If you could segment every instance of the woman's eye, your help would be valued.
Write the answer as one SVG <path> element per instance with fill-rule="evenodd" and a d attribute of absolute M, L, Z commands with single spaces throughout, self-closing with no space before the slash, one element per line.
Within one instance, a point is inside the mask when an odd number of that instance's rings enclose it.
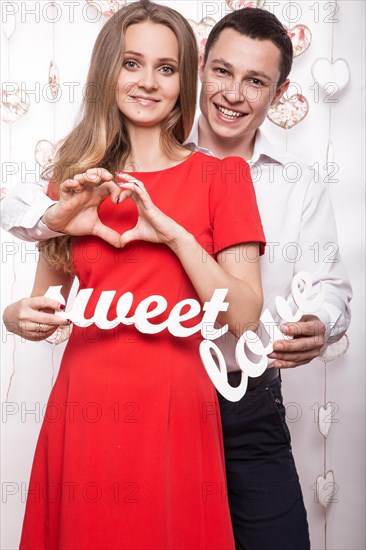
<path fill-rule="evenodd" d="M 124 66 L 129 69 L 133 69 L 137 67 L 137 63 L 136 62 L 131 60 L 128 60 L 124 62 Z"/>
<path fill-rule="evenodd" d="M 163 66 L 161 69 L 162 72 L 166 74 L 171 74 L 175 71 L 174 70 L 171 66 Z"/>

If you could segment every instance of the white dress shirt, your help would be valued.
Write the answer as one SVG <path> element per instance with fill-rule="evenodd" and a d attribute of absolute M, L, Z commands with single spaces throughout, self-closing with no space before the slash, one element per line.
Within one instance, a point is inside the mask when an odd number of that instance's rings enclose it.
<path fill-rule="evenodd" d="M 339 254 L 335 218 L 328 191 L 322 183 L 314 180 L 314 172 L 307 166 L 279 150 L 265 138 L 262 131 L 258 130 L 252 159 L 249 163 L 267 243 L 266 252 L 261 258 L 261 268 L 265 307 L 269 309 L 275 320 L 279 321 L 275 308 L 275 296 L 285 297 L 296 309 L 291 296 L 291 285 L 294 275 L 302 270 L 312 274 L 315 289 L 322 280 L 325 292 L 325 299 L 321 309 L 314 313 L 326 326 L 326 343 L 338 340 L 347 329 L 350 321 L 349 302 L 352 296 L 351 286 Z M 48 198 L 44 191 L 44 184 L 21 184 L 14 187 L 2 203 L 2 213 L 1 226 L 22 240 L 37 241 L 61 235 L 47 228 L 40 220 L 45 210 L 55 202 Z M 230 334 L 224 336 L 225 342 L 221 345 L 229 370 L 238 370 L 234 357 L 235 338 Z M 186 144 L 207 154 L 211 151 L 198 147 L 198 120 L 196 120 Z"/>
<path fill-rule="evenodd" d="M 337 341 L 348 328 L 350 320 L 349 303 L 352 297 L 352 289 L 339 253 L 335 218 L 328 191 L 322 182 L 316 181 L 314 171 L 308 166 L 279 149 L 267 139 L 261 130 L 257 131 L 252 159 L 248 160 L 267 243 L 265 254 L 261 258 L 261 270 L 264 299 L 264 307 L 269 309 L 275 321 L 279 321 L 275 306 L 275 297 L 280 296 L 286 298 L 295 311 L 296 307 L 291 295 L 291 284 L 294 276 L 301 271 L 307 271 L 312 275 L 315 291 L 319 286 L 319 281 L 323 282 L 325 294 L 324 302 L 320 310 L 314 313 L 324 324 L 326 328 L 325 339 L 328 344 Z M 234 356 L 235 339 L 229 332 L 220 344 L 229 370 L 237 370 Z M 198 117 L 186 143 L 196 149 L 207 154 L 212 152 L 198 146 Z"/>

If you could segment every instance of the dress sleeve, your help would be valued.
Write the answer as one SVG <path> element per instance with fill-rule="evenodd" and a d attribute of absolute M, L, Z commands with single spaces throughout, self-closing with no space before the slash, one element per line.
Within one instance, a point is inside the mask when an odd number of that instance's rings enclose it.
<path fill-rule="evenodd" d="M 218 159 L 216 174 L 210 190 L 210 207 L 211 225 L 213 230 L 214 254 L 226 248 L 240 243 L 255 242 L 259 243 L 260 254 L 264 254 L 265 244 L 265 238 L 258 209 L 255 193 L 250 173 L 250 166 L 241 157 L 229 157 L 220 161 Z"/>

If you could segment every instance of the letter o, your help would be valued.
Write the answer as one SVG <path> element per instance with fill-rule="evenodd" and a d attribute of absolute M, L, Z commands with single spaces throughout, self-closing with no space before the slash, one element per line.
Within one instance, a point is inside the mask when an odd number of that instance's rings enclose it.
<path fill-rule="evenodd" d="M 102 410 L 101 406 L 97 403 L 93 402 L 89 402 L 84 405 L 82 409 L 82 416 L 84 420 L 91 423 L 95 423 L 99 421 L 101 419 L 102 415 Z M 90 416 L 88 412 L 90 408 L 94 408 L 96 412 L 95 416 Z"/>
<path fill-rule="evenodd" d="M 45 4 L 42 9 L 42 15 L 45 20 L 49 23 L 53 23 L 58 22 L 61 18 L 62 14 L 62 10 L 58 4 L 49 2 L 50 3 Z M 48 18 L 48 8 L 50 7 L 57 12 L 56 17 L 51 18 Z"/>
<path fill-rule="evenodd" d="M 83 499 L 87 502 L 94 503 L 99 501 L 102 497 L 102 493 L 101 489 L 98 484 L 90 482 L 90 483 L 85 484 L 85 485 L 82 490 L 82 495 Z M 95 491 L 93 496 L 93 490 Z"/>
<path fill-rule="evenodd" d="M 42 95 L 43 99 L 49 103 L 55 103 L 59 101 L 62 96 L 62 90 L 60 85 L 58 83 L 57 88 L 57 95 L 55 98 L 52 94 L 51 88 L 50 84 L 45 84 L 42 89 Z"/>
<path fill-rule="evenodd" d="M 301 247 L 298 243 L 294 242 L 289 242 L 291 243 L 288 243 L 283 247 L 282 254 L 284 260 L 290 263 L 295 263 L 299 261 L 301 259 L 302 255 L 302 251 Z M 292 248 L 296 249 L 296 256 L 292 257 L 288 250 Z"/>
<path fill-rule="evenodd" d="M 92 324 L 86 327 L 83 327 L 82 332 L 82 336 L 84 341 L 91 343 L 97 342 L 99 340 L 100 336 L 100 329 L 94 324 Z"/>
<path fill-rule="evenodd" d="M 260 180 L 262 175 L 262 170 L 261 166 L 258 163 L 254 163 L 252 166 L 251 171 L 251 176 L 253 183 L 254 183 Z"/>
<path fill-rule="evenodd" d="M 53 503 L 59 501 L 61 497 L 61 489 L 59 485 L 58 484 L 53 482 L 48 482 L 43 488 L 42 493 L 44 498 L 49 502 Z M 55 490 L 52 493 L 51 490 Z"/>
<path fill-rule="evenodd" d="M 99 95 L 99 87 L 97 83 L 93 82 L 89 82 L 83 87 L 82 92 L 83 99 L 88 102 L 93 103 L 97 101 L 98 101 Z"/>
<path fill-rule="evenodd" d="M 82 15 L 84 19 L 85 20 L 90 23 L 94 23 L 100 20 L 102 16 L 102 14 L 98 9 L 96 5 L 93 6 L 92 4 L 85 4 L 82 11 Z M 93 19 L 91 19 L 89 18 L 87 13 L 90 7 L 94 7 L 95 11 L 96 11 L 97 17 Z"/>
<path fill-rule="evenodd" d="M 286 422 L 290 423 L 294 423 L 299 421 L 301 419 L 302 415 L 302 410 L 299 404 L 295 402 L 290 402 L 285 405 L 286 413 Z M 295 416 L 290 416 L 289 413 L 289 409 L 294 407 L 295 411 Z"/>
<path fill-rule="evenodd" d="M 83 247 L 82 251 L 82 255 L 84 260 L 92 263 L 98 263 L 100 260 L 102 255 L 102 251 L 98 245 L 93 243 L 89 243 L 87 246 Z"/>
<path fill-rule="evenodd" d="M 300 165 L 296 162 L 292 161 L 293 162 L 286 163 L 286 164 L 283 168 L 283 176 L 286 181 L 290 183 L 295 183 L 300 180 L 301 176 L 301 169 Z M 289 176 L 288 172 L 289 168 L 294 168 L 296 169 L 296 173 L 297 174 L 292 177 Z"/>
<path fill-rule="evenodd" d="M 58 403 L 50 402 L 44 406 L 42 410 L 42 417 L 43 415 L 45 421 L 53 423 L 60 421 L 62 417 L 62 409 L 61 407 Z M 56 413 L 57 413 L 55 417 L 50 416 L 50 410 L 51 406 L 56 408 Z"/>
<path fill-rule="evenodd" d="M 284 20 L 288 22 L 289 24 L 294 23 L 296 23 L 301 19 L 302 15 L 302 11 L 301 7 L 297 2 L 293 3 L 289 2 L 283 6 L 282 13 Z M 291 17 L 292 13 L 292 9 L 296 9 L 296 14 L 295 18 Z"/>
<path fill-rule="evenodd" d="M 300 84 L 296 82 L 292 81 L 289 86 L 287 90 L 285 95 L 286 99 L 287 99 L 296 94 L 303 95 L 302 93 L 302 89 Z M 291 89 L 294 88 L 294 90 Z"/>

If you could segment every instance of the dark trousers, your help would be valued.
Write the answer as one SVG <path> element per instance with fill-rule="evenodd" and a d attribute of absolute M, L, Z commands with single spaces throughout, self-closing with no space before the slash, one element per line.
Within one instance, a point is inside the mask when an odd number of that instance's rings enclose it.
<path fill-rule="evenodd" d="M 220 395 L 219 399 L 222 421 L 225 452 L 229 502 L 236 546 L 236 550 L 310 550 L 308 527 L 301 489 L 291 449 L 290 433 L 285 421 L 285 410 L 282 400 L 280 377 L 249 390 L 238 403 L 229 402 Z M 241 373 L 229 373 L 229 381 L 234 386 L 238 385 Z"/>

